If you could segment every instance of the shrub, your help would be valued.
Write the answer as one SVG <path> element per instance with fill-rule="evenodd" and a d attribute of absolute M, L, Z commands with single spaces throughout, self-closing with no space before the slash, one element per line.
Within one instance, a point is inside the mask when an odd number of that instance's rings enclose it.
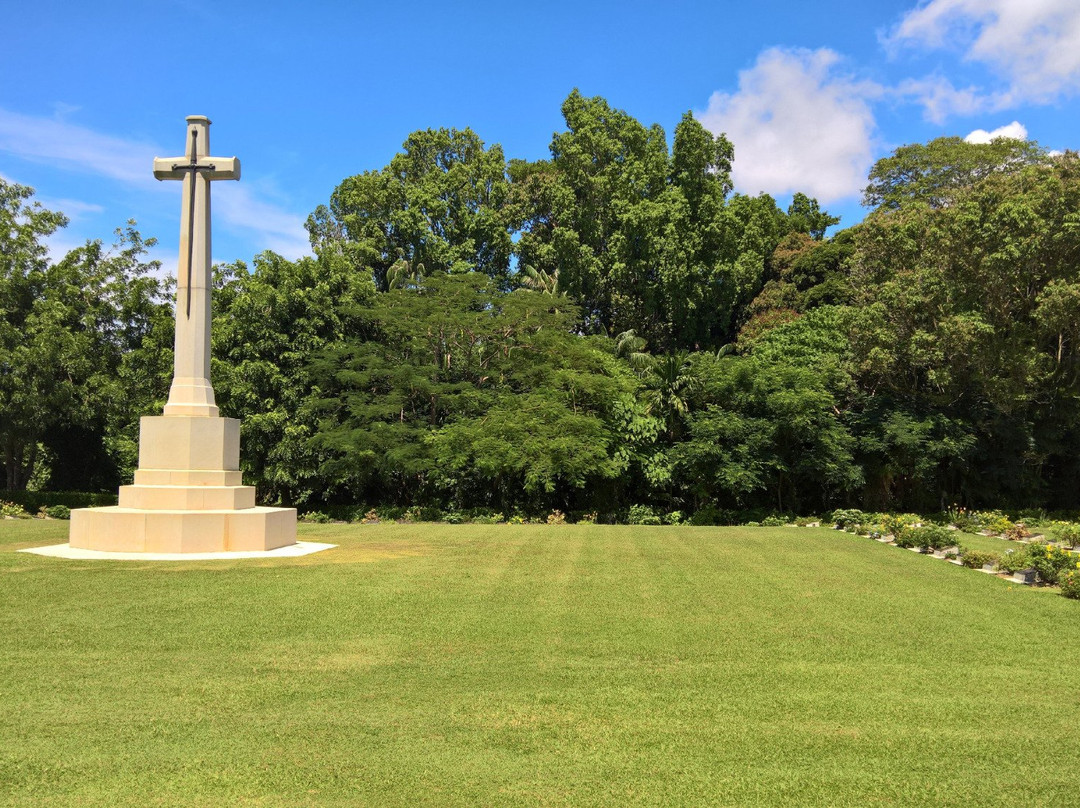
<path fill-rule="evenodd" d="M 829 520 L 839 528 L 846 529 L 862 523 L 871 521 L 867 514 L 857 509 L 838 509 L 831 514 Z"/>
<path fill-rule="evenodd" d="M 70 520 L 71 509 L 65 505 L 53 505 L 51 506 L 44 506 L 43 510 L 49 518 L 60 520 Z"/>
<path fill-rule="evenodd" d="M 71 509 L 89 507 L 113 506 L 117 504 L 117 495 L 116 491 L 101 493 L 10 490 L 12 491 L 0 491 L 0 500 L 19 505 L 29 513 L 36 513 L 43 507 L 54 505 L 65 505 Z"/>
<path fill-rule="evenodd" d="M 546 523 L 549 525 L 561 525 L 566 524 L 566 518 L 564 513 L 557 509 L 555 509 L 546 517 Z"/>
<path fill-rule="evenodd" d="M 0 516 L 7 517 L 11 517 L 21 519 L 28 519 L 32 517 L 20 504 L 4 501 L 0 503 Z"/>
<path fill-rule="evenodd" d="M 936 525 L 926 525 L 912 529 L 916 546 L 925 548 L 929 550 L 940 550 L 953 544 L 953 538 L 949 529 Z"/>
<path fill-rule="evenodd" d="M 768 527 L 776 527 L 788 525 L 788 520 L 783 517 L 774 515 L 772 516 L 768 516 L 761 520 L 761 525 Z"/>
<path fill-rule="evenodd" d="M 1075 556 L 1066 550 L 1053 545 L 1045 545 L 1031 544 L 1028 549 L 1030 564 L 1038 573 L 1041 581 L 1048 584 L 1058 583 L 1062 573 L 1076 568 L 1077 561 Z"/>
<path fill-rule="evenodd" d="M 577 520 L 577 524 L 595 524 L 597 520 L 598 516 L 597 512 L 593 511 L 581 515 Z"/>
<path fill-rule="evenodd" d="M 986 530 L 994 534 L 1003 535 L 1008 531 L 1015 527 L 1014 523 L 1006 517 L 1002 515 L 996 515 L 995 517 L 983 523 Z"/>
<path fill-rule="evenodd" d="M 998 565 L 998 570 L 1011 574 L 1032 567 L 1031 559 L 1027 547 L 1019 550 L 1008 550 L 1000 559 Z"/>
<path fill-rule="evenodd" d="M 370 509 L 361 520 L 362 524 L 377 524 L 380 520 L 378 513 L 375 509 Z"/>
<path fill-rule="evenodd" d="M 443 514 L 439 508 L 428 506 L 416 506 L 414 505 L 405 510 L 399 518 L 407 522 L 437 522 L 442 520 Z"/>
<path fill-rule="evenodd" d="M 1023 511 L 1017 514 L 1016 522 L 1021 523 L 1028 527 L 1041 527 L 1046 525 L 1049 521 L 1046 511 L 1040 509 L 1038 510 L 1031 510 Z"/>
<path fill-rule="evenodd" d="M 725 512 L 718 508 L 710 506 L 697 510 L 690 519 L 690 523 L 695 526 L 716 526 L 724 523 L 726 517 Z"/>
<path fill-rule="evenodd" d="M 633 525 L 661 525 L 661 520 L 652 507 L 645 505 L 634 505 L 630 507 L 627 518 L 627 523 Z"/>
<path fill-rule="evenodd" d="M 684 515 L 681 511 L 676 510 L 664 515 L 662 518 L 663 523 L 669 525 L 679 525 L 686 521 Z"/>
<path fill-rule="evenodd" d="M 325 524 L 332 522 L 332 518 L 327 514 L 319 511 L 309 511 L 299 516 L 299 521 L 306 523 Z"/>
<path fill-rule="evenodd" d="M 980 529 L 981 525 L 978 516 L 977 512 L 968 511 L 966 508 L 956 506 L 955 504 L 945 512 L 946 519 L 960 530 L 968 532 L 974 532 Z"/>
<path fill-rule="evenodd" d="M 1055 528 L 1053 532 L 1058 540 L 1073 547 L 1080 547 L 1080 525 L 1067 523 Z"/>
<path fill-rule="evenodd" d="M 897 546 L 904 548 L 910 548 L 917 547 L 914 531 L 910 529 L 901 531 L 898 535 L 894 533 L 894 541 Z"/>
<path fill-rule="evenodd" d="M 914 528 L 919 521 L 919 517 L 914 514 L 887 514 L 882 517 L 881 523 L 883 531 L 893 535 L 898 544 L 900 543 L 900 537 Z"/>
<path fill-rule="evenodd" d="M 1002 533 L 1003 537 L 1009 540 L 1017 541 L 1029 537 L 1031 534 L 1023 523 L 1015 523 L 1009 525 Z"/>
<path fill-rule="evenodd" d="M 1074 569 L 1062 574 L 1059 579 L 1059 583 L 1061 588 L 1061 594 L 1066 597 L 1073 599 L 1080 599 L 1080 569 Z"/>
<path fill-rule="evenodd" d="M 987 564 L 997 565 L 1001 559 L 1000 554 L 990 551 L 968 550 L 963 553 L 961 559 L 964 566 L 973 569 L 981 569 Z"/>

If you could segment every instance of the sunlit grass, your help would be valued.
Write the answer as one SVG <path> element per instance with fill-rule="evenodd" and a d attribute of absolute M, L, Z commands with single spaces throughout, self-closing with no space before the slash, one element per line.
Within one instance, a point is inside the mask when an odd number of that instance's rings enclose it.
<path fill-rule="evenodd" d="M 10 552 L 18 547 L 65 541 L 67 523 L 0 521 L 0 805 L 622 805 L 626 804 L 1063 805 L 1080 803 L 1073 761 L 1080 752 L 1080 700 L 1075 697 L 1080 644 L 1080 604 L 856 536 L 823 529 L 390 525 L 303 525 L 301 538 L 338 543 L 337 549 L 298 559 L 178 563 L 66 561 Z"/>

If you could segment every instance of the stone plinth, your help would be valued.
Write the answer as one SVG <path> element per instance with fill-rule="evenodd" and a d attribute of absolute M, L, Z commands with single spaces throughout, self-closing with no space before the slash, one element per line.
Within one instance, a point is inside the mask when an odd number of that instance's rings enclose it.
<path fill-rule="evenodd" d="M 68 543 L 72 548 L 114 552 L 153 553 L 195 553 L 270 550 L 296 543 L 296 510 L 255 506 L 255 488 L 242 485 L 239 467 L 239 421 L 227 418 L 168 415 L 141 418 L 139 462 L 134 484 L 119 488 L 119 506 L 73 510 Z"/>

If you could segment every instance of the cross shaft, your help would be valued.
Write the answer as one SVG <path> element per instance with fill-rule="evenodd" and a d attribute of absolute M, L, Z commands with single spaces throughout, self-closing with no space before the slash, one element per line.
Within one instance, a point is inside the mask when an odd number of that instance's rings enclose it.
<path fill-rule="evenodd" d="M 183 180 L 177 296 L 174 377 L 164 415 L 195 415 L 216 416 L 218 412 L 210 382 L 211 252 L 210 181 L 240 178 L 240 163 L 234 158 L 209 157 L 208 132 L 210 121 L 201 115 L 187 118 L 186 152 L 183 157 L 155 158 L 153 168 L 157 180 Z"/>

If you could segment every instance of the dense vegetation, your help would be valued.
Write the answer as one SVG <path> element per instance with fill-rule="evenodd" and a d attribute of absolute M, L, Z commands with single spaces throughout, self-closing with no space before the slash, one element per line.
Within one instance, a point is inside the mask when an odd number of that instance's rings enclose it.
<path fill-rule="evenodd" d="M 573 92 L 562 106 L 567 129 L 553 136 L 549 161 L 510 160 L 468 129 L 416 131 L 386 168 L 346 178 L 307 221 L 315 256 L 292 262 L 272 253 L 216 269 L 213 382 L 224 414 L 243 419 L 243 463 L 262 500 L 314 508 L 343 503 L 615 516 L 636 505 L 686 513 L 758 508 L 807 513 L 851 504 L 874 509 L 938 510 L 946 505 L 1077 509 L 1080 499 L 1080 156 L 1048 154 L 1035 143 L 1006 140 L 975 146 L 951 137 L 901 148 L 874 166 L 866 192 L 867 220 L 826 238 L 836 220 L 803 193 L 784 211 L 769 197 L 732 194 L 733 145 L 684 115 L 671 138 L 597 99 Z M 111 252 L 95 241 L 51 264 L 40 241 L 65 221 L 31 202 L 31 190 L 0 181 L 0 441 L 8 488 L 110 490 L 132 471 L 138 415 L 160 411 L 171 372 L 170 286 L 156 279 L 141 235 L 129 224 Z"/>

